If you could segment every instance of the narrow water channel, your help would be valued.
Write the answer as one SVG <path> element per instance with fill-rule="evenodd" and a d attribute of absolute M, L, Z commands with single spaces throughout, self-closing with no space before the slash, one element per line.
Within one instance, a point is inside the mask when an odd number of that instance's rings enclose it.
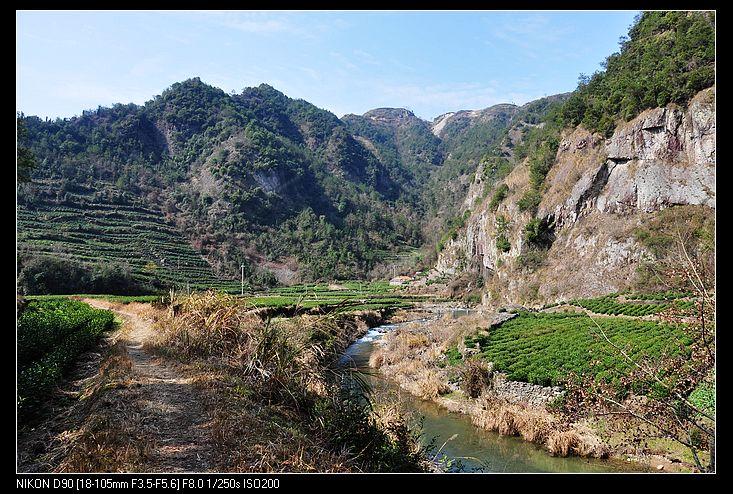
<path fill-rule="evenodd" d="M 354 365 L 371 386 L 374 401 L 388 400 L 399 403 L 401 408 L 412 413 L 414 425 L 418 425 L 422 417 L 422 443 L 427 446 L 432 441 L 436 450 L 440 448 L 440 453 L 462 467 L 460 471 L 473 472 L 606 472 L 640 471 L 627 463 L 616 460 L 603 460 L 572 457 L 567 458 L 553 457 L 539 446 L 514 437 L 503 436 L 474 426 L 468 416 L 447 411 L 433 402 L 422 400 L 399 388 L 395 383 L 391 382 L 369 367 L 369 357 L 384 334 L 397 328 L 402 324 L 388 324 L 371 329 L 367 334 L 348 347 L 342 359 L 342 363 Z M 453 314 L 457 317 L 464 314 Z"/>

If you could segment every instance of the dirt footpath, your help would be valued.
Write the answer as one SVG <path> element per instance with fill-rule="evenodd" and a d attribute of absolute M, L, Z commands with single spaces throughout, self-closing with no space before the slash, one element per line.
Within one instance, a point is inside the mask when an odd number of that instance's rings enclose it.
<path fill-rule="evenodd" d="M 171 365 L 167 365 L 158 357 L 145 350 L 144 345 L 154 337 L 153 321 L 146 317 L 144 309 L 150 307 L 142 304 L 123 305 L 95 299 L 86 299 L 83 301 L 95 307 L 112 310 L 124 321 L 122 338 L 132 363 L 132 377 L 135 385 L 130 396 L 141 416 L 145 418 L 142 424 L 144 435 L 150 439 L 151 449 L 149 461 L 143 470 L 153 472 L 210 472 L 213 449 L 209 428 L 210 418 L 206 411 L 206 407 L 194 385 L 191 377 L 187 376 Z"/>

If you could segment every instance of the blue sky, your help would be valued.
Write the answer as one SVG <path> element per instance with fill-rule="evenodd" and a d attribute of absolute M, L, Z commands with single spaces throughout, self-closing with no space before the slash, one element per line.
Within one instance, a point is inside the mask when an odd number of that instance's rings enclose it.
<path fill-rule="evenodd" d="M 143 104 L 175 82 L 195 76 L 230 93 L 265 82 L 294 98 L 302 98 L 341 117 L 348 112 L 360 114 L 377 107 L 406 107 L 428 120 L 448 111 L 483 108 L 505 102 L 521 104 L 543 96 L 573 90 L 581 73 L 589 74 L 599 69 L 604 57 L 618 50 L 618 38 L 625 35 L 637 11 L 591 12 L 311 12 L 54 12 L 20 11 L 16 13 L 16 108 L 30 115 L 70 117 L 86 110 L 119 102 Z"/>

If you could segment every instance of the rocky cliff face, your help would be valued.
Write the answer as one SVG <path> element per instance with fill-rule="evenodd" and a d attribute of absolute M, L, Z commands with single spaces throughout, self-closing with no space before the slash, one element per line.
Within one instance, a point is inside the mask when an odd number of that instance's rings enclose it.
<path fill-rule="evenodd" d="M 674 106 L 649 110 L 617 128 L 612 137 L 605 139 L 579 128 L 564 134 L 553 166 L 546 179 L 542 199 L 536 216 L 546 225 L 555 239 L 547 252 L 530 251 L 524 243 L 523 228 L 531 218 L 529 213 L 519 211 L 516 202 L 529 187 L 529 173 L 525 163 L 519 163 L 505 181 L 510 193 L 494 212 L 488 209 L 488 199 L 473 212 L 461 234 L 447 245 L 438 258 L 436 271 L 452 274 L 468 269 L 477 269 L 488 282 L 486 301 L 554 301 L 569 297 L 598 295 L 633 286 L 637 265 L 647 253 L 634 236 L 634 230 L 654 219 L 662 209 L 679 206 L 699 206 L 714 214 L 716 145 L 715 128 L 715 87 L 699 93 L 685 109 Z M 502 222 L 500 216 L 505 219 L 503 231 L 512 246 L 504 253 L 496 247 L 497 224 Z M 471 189 L 475 196 L 476 184 Z"/>
<path fill-rule="evenodd" d="M 411 111 L 401 108 L 378 108 L 366 112 L 363 116 L 376 122 L 382 123 L 391 126 L 396 126 L 411 125 L 421 121 Z"/>
<path fill-rule="evenodd" d="M 477 110 L 464 110 L 446 113 L 435 118 L 431 125 L 432 132 L 439 137 L 446 137 L 446 134 L 455 133 L 480 123 L 485 123 L 497 118 L 502 118 L 516 114 L 519 109 L 516 105 L 510 104 L 498 104 L 485 109 Z"/>

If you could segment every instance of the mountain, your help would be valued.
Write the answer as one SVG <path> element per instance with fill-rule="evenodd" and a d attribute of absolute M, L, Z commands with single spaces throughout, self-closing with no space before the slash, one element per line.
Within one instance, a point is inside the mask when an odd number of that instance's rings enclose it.
<path fill-rule="evenodd" d="M 416 191 L 426 183 L 431 174 L 443 161 L 442 143 L 431 131 L 429 124 L 406 109 L 380 108 L 369 111 L 361 116 L 351 114 L 345 115 L 342 119 L 351 133 L 380 159 L 395 175 L 406 190 Z"/>
<path fill-rule="evenodd" d="M 85 112 L 80 117 L 46 122 L 36 117 L 22 118 L 28 131 L 28 144 L 40 163 L 32 175 L 32 183 L 19 187 L 19 248 L 28 255 L 46 251 L 51 244 L 55 253 L 84 262 L 94 260 L 80 255 L 78 245 L 93 246 L 101 242 L 96 257 L 124 263 L 131 252 L 164 275 L 163 281 L 176 277 L 165 254 L 144 251 L 129 238 L 119 253 L 114 252 L 121 239 L 97 229 L 87 236 L 65 232 L 86 227 L 74 216 L 53 225 L 46 235 L 26 222 L 62 208 L 81 208 L 89 211 L 109 209 L 109 205 L 149 210 L 178 235 L 177 242 L 191 245 L 206 261 L 213 277 L 236 277 L 242 263 L 248 276 L 261 283 L 274 281 L 273 274 L 286 281 L 297 269 L 304 279 L 350 277 L 361 275 L 378 261 L 381 253 L 420 243 L 419 226 L 410 210 L 396 201 L 405 193 L 398 177 L 347 131 L 344 123 L 330 113 L 301 100 L 293 100 L 265 84 L 234 96 L 193 79 L 174 85 L 144 106 L 122 105 Z M 140 268 L 133 275 L 142 276 Z"/>
<path fill-rule="evenodd" d="M 438 259 L 429 279 L 453 278 L 453 290 L 480 291 L 487 303 L 548 303 L 627 290 L 667 290 L 680 281 L 663 273 L 660 267 L 674 265 L 674 257 L 684 245 L 685 254 L 699 262 L 699 276 L 706 280 L 714 279 L 716 179 L 716 158 L 714 52 L 714 19 L 711 13 L 651 12 L 640 15 L 619 52 L 608 57 L 604 70 L 582 80 L 578 89 L 549 111 L 520 138 L 503 178 L 487 182 L 485 178 L 493 163 L 481 163 L 460 208 L 461 220 L 440 243 Z M 437 121 L 444 129 L 449 125 L 452 115 Z"/>
<path fill-rule="evenodd" d="M 305 101 L 293 99 L 265 84 L 230 95 L 195 78 L 175 84 L 144 105 L 121 105 L 89 111 L 70 119 L 45 120 L 24 116 L 18 120 L 26 131 L 19 143 L 38 158 L 29 182 L 18 186 L 18 242 L 20 278 L 29 290 L 42 290 L 47 272 L 66 272 L 69 278 L 100 280 L 98 284 L 124 284 L 128 280 L 159 287 L 197 283 L 236 289 L 242 269 L 247 282 L 258 286 L 312 280 L 381 276 L 395 269 L 407 271 L 434 266 L 442 273 L 477 272 L 484 283 L 540 285 L 537 292 L 549 297 L 543 277 L 529 283 L 531 272 L 555 269 L 553 253 L 564 232 L 596 208 L 598 225 L 634 210 L 611 204 L 632 204 L 640 194 L 651 194 L 652 202 L 639 198 L 642 228 L 667 206 L 696 205 L 711 209 L 714 199 L 714 158 L 689 153 L 691 148 L 709 146 L 709 103 L 696 105 L 704 115 L 685 113 L 691 104 L 714 97 L 714 15 L 703 12 L 646 12 L 638 18 L 618 52 L 607 58 L 603 70 L 581 80 L 577 90 L 520 105 L 500 104 L 484 109 L 449 112 L 428 123 L 402 108 L 378 108 L 361 115 L 338 117 Z M 661 139 L 673 135 L 665 155 L 660 149 L 643 158 L 626 151 L 615 156 L 624 143 L 610 144 L 633 121 L 642 126 L 639 132 L 622 135 L 647 142 L 649 132 Z M 634 119 L 650 111 L 663 112 L 646 127 Z M 694 175 L 685 175 L 676 164 L 694 159 Z M 587 281 L 599 291 L 619 284 Z M 591 156 L 583 157 L 568 150 L 574 146 Z M 703 184 L 678 188 L 678 181 Z M 661 191 L 671 187 L 676 192 L 667 198 Z M 603 196 L 611 185 L 617 193 Z M 623 185 L 612 180 L 623 174 Z M 113 276 L 104 267 L 114 265 Z"/>
<path fill-rule="evenodd" d="M 64 271 L 84 287 L 109 262 L 122 273 L 117 285 L 128 279 L 154 287 L 189 284 L 237 289 L 241 265 L 248 283 L 262 285 L 303 280 L 362 277 L 379 265 L 426 243 L 424 218 L 430 217 L 439 232 L 447 215 L 429 213 L 446 206 L 439 175 L 463 179 L 479 157 L 500 142 L 511 121 L 499 107 L 485 110 L 486 118 L 461 128 L 451 128 L 450 139 L 440 139 L 432 125 L 404 109 L 381 108 L 341 119 L 302 100 L 294 100 L 265 84 L 230 95 L 195 78 L 174 85 L 144 105 L 121 105 L 84 112 L 77 118 L 49 120 L 22 116 L 27 145 L 40 162 L 29 182 L 18 186 L 18 202 L 20 279 L 31 292 L 58 289 L 43 273 Z"/>

